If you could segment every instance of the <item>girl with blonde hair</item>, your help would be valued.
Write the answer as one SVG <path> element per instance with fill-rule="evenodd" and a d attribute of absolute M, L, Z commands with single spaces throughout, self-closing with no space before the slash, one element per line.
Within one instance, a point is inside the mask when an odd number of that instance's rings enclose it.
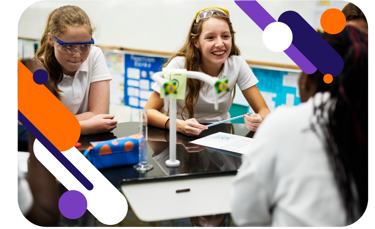
<path fill-rule="evenodd" d="M 111 76 L 106 64 L 102 51 L 97 47 L 93 45 L 94 41 L 92 35 L 94 31 L 89 18 L 85 12 L 79 7 L 67 5 L 56 9 L 49 14 L 45 30 L 42 36 L 40 46 L 35 55 L 35 59 L 42 64 L 48 73 L 53 85 L 56 95 L 65 106 L 76 116 L 80 123 L 81 127 L 81 134 L 93 134 L 110 131 L 116 127 L 117 123 L 113 115 L 108 115 L 110 90 L 109 83 Z"/>

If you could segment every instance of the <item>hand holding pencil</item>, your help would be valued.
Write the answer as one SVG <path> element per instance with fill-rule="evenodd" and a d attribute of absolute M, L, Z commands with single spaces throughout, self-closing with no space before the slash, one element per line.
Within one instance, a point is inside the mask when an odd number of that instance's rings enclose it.
<path fill-rule="evenodd" d="M 263 119 L 261 115 L 255 113 L 251 115 L 249 114 L 244 115 L 244 119 L 246 127 L 250 130 L 255 132 L 259 126 Z"/>
<path fill-rule="evenodd" d="M 252 131 L 256 131 L 263 119 L 261 115 L 255 113 L 250 115 L 249 113 L 246 114 L 238 116 L 228 119 L 214 123 L 207 125 L 207 127 L 210 127 L 224 123 L 241 118 L 243 117 L 247 128 Z"/>
<path fill-rule="evenodd" d="M 207 127 L 209 127 L 217 125 L 231 121 L 237 119 L 238 119 L 243 117 L 247 114 L 238 116 L 228 119 L 214 123 L 207 125 Z"/>

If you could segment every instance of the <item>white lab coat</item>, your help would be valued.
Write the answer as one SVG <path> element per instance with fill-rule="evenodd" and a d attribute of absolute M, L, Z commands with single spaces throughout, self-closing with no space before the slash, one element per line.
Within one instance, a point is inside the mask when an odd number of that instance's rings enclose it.
<path fill-rule="evenodd" d="M 346 214 L 329 163 L 323 144 L 309 127 L 313 106 L 313 100 L 311 99 L 307 102 L 295 107 L 279 107 L 264 120 L 254 137 L 254 144 L 242 158 L 242 164 L 237 175 L 233 180 L 231 191 L 231 213 L 235 223 L 240 226 L 260 225 L 269 226 L 346 226 Z"/>

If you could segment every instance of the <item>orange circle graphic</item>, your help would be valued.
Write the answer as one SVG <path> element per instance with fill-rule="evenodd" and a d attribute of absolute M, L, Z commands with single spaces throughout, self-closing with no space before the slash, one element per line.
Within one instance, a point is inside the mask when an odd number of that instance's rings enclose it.
<path fill-rule="evenodd" d="M 331 74 L 328 74 L 324 75 L 323 79 L 326 84 L 330 84 L 333 80 L 333 78 Z"/>
<path fill-rule="evenodd" d="M 346 18 L 344 14 L 340 10 L 333 8 L 326 10 L 322 15 L 320 21 L 323 30 L 328 33 L 331 34 L 335 34 L 339 33 L 345 28 L 346 22 Z"/>

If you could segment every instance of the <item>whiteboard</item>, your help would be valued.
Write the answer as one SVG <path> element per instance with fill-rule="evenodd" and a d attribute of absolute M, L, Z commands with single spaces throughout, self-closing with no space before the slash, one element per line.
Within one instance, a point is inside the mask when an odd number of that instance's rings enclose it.
<path fill-rule="evenodd" d="M 135 1 L 42 1 L 34 3 L 25 10 L 19 21 L 18 36 L 27 38 L 40 39 L 45 27 L 47 16 L 53 9 L 66 5 L 76 5 L 83 9 L 89 16 L 93 24 L 97 29 L 93 36 L 97 45 L 114 46 L 136 49 L 176 53 L 186 40 L 189 27 L 197 11 L 206 7 L 216 6 L 228 9 L 235 32 L 235 41 L 240 50 L 242 55 L 246 60 L 295 65 L 286 54 L 273 52 L 267 49 L 263 43 L 262 38 L 263 31 L 235 4 L 234 0 L 216 1 L 173 0 L 156 0 L 152 1 L 139 0 Z M 312 24 L 314 20 L 313 11 L 320 0 L 300 1 L 289 1 L 276 0 L 272 1 L 258 1 L 276 20 L 282 13 L 289 10 L 297 11 L 308 23 Z M 343 8 L 347 2 L 339 0 Z"/>

